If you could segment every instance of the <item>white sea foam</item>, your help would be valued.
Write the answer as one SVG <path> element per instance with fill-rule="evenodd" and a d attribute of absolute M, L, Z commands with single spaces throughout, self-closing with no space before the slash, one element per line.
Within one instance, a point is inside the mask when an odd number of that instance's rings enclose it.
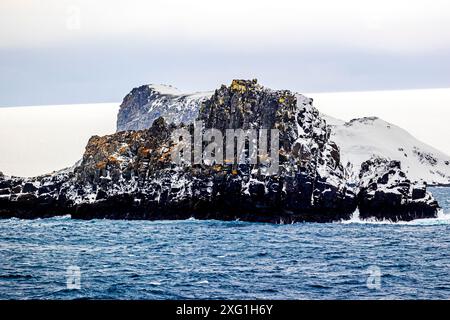
<path fill-rule="evenodd" d="M 450 213 L 444 213 L 443 210 L 439 210 L 437 218 L 418 219 L 410 221 L 403 221 L 395 222 L 388 220 L 377 220 L 373 218 L 367 219 L 360 219 L 358 208 L 349 220 L 343 220 L 337 223 L 346 224 L 381 224 L 404 225 L 445 225 L 450 224 Z"/>

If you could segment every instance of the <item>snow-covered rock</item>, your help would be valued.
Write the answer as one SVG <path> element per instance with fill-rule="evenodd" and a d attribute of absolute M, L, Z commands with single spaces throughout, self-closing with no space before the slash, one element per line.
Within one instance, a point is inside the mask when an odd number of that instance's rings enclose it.
<path fill-rule="evenodd" d="M 418 140 L 402 128 L 375 117 L 367 117 L 353 120 L 348 122 L 322 114 L 322 116 L 331 127 L 331 140 L 335 141 L 341 151 L 341 161 L 345 168 L 350 182 L 357 183 L 361 164 L 374 156 L 400 161 L 404 171 L 413 182 L 426 182 L 431 185 L 450 185 L 450 156 Z M 117 130 L 137 130 L 149 128 L 155 119 L 161 116 L 169 123 L 178 124 L 182 122 L 186 124 L 192 123 L 197 116 L 202 103 L 212 96 L 213 92 L 208 92 L 188 94 L 182 93 L 170 86 L 162 85 L 146 85 L 134 89 L 125 97 L 120 109 L 117 121 Z"/>
<path fill-rule="evenodd" d="M 205 92 L 188 94 L 184 94 L 174 87 L 165 85 L 145 85 L 133 89 L 130 93 L 126 95 L 120 107 L 117 119 L 117 131 L 132 130 L 140 130 L 149 128 L 152 125 L 153 121 L 161 116 L 169 123 L 173 123 L 177 124 L 184 123 L 190 123 L 197 117 L 200 104 L 208 98 L 215 92 Z"/>
<path fill-rule="evenodd" d="M 252 221 L 281 222 L 309 221 L 326 222 L 349 219 L 357 205 L 355 191 L 347 186 L 336 143 L 329 142 L 329 129 L 310 99 L 286 90 L 271 90 L 260 85 L 254 80 L 234 80 L 230 86 L 223 85 L 199 107 L 197 119 L 203 121 L 204 128 L 227 129 L 279 129 L 279 153 L 267 156 L 280 164 L 273 174 L 265 174 L 265 163 L 230 163 L 182 165 L 173 162 L 170 155 L 174 145 L 170 134 L 178 127 L 173 123 L 167 124 L 162 116 L 156 119 L 149 128 L 137 131 L 122 131 L 103 137 L 95 136 L 90 139 L 82 160 L 72 171 L 31 179 L 8 179 L 2 182 L 7 195 L 0 202 L 0 216 L 7 217 L 14 215 L 26 218 L 42 215 L 71 214 L 73 218 L 88 219 L 94 218 L 153 219 L 184 219 L 193 216 L 200 219 L 236 219 Z M 193 131 L 193 126 L 181 124 L 177 126 Z"/>
<path fill-rule="evenodd" d="M 402 171 L 400 162 L 378 157 L 374 157 L 362 163 L 358 183 L 359 191 L 358 195 L 359 201 L 358 207 L 361 218 L 374 218 L 382 220 L 385 219 L 393 221 L 403 220 L 408 221 L 416 219 L 431 218 L 436 217 L 439 207 L 438 203 L 433 197 L 431 193 L 427 192 L 425 184 L 420 185 L 411 183 L 406 174 Z"/>
<path fill-rule="evenodd" d="M 426 182 L 431 185 L 446 185 L 450 184 L 450 157 L 436 149 L 418 140 L 409 133 L 401 128 L 376 117 L 368 117 L 356 119 L 346 122 L 322 114 L 331 128 L 331 139 L 337 143 L 341 151 L 341 160 L 348 172 L 349 177 L 356 182 L 362 163 L 373 157 L 382 157 L 387 159 L 400 161 L 403 170 L 408 177 L 414 182 Z"/>
<path fill-rule="evenodd" d="M 350 185 L 343 166 L 338 145 L 330 139 L 331 129 L 312 104 L 312 99 L 286 90 L 273 90 L 263 87 L 254 80 L 233 80 L 230 86 L 223 85 L 212 94 L 182 95 L 169 86 L 144 86 L 134 89 L 124 100 L 119 113 L 118 126 L 119 132 L 106 136 L 93 136 L 89 141 L 81 162 L 70 169 L 34 178 L 0 177 L 0 217 L 18 216 L 24 218 L 68 214 L 81 219 L 102 218 L 125 219 L 184 219 L 193 216 L 200 219 L 236 219 L 252 221 L 281 222 L 311 221 L 324 222 L 349 219 L 358 205 L 363 216 L 395 220 L 435 216 L 437 204 L 424 186 L 415 187 L 400 169 L 400 163 L 384 160 L 363 163 L 356 185 Z M 279 129 L 279 153 L 269 156 L 278 164 L 276 174 L 265 174 L 265 163 L 226 163 L 186 165 L 174 162 L 170 155 L 176 144 L 171 137 L 175 129 L 196 130 L 192 124 L 194 119 L 203 121 L 204 127 L 199 129 L 216 128 L 223 134 L 226 129 Z M 434 162 L 428 155 L 421 155 L 424 160 Z M 143 128 L 142 130 L 120 130 Z"/>

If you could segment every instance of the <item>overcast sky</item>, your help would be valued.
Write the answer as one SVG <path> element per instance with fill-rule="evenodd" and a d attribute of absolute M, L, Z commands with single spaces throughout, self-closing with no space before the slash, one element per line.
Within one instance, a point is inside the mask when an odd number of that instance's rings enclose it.
<path fill-rule="evenodd" d="M 224 1 L 178 1 L 44 0 L 1 0 L 0 5 L 0 106 L 81 103 L 120 101 L 132 87 L 146 83 L 169 83 L 184 91 L 210 90 L 235 78 L 257 78 L 267 86 L 305 92 L 350 91 L 450 87 L 450 0 L 395 0 L 285 1 L 281 0 L 261 1 L 228 0 Z"/>

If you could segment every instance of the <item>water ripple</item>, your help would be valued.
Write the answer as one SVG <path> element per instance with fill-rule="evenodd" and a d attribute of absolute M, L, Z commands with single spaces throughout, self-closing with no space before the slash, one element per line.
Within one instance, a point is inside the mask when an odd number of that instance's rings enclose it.
<path fill-rule="evenodd" d="M 450 299 L 450 218 L 450 188 L 432 188 L 443 209 L 438 219 L 419 220 L 406 223 L 370 222 L 354 219 L 348 222 L 325 224 L 310 223 L 287 225 L 260 224 L 235 221 L 200 221 L 192 219 L 181 221 L 120 221 L 106 220 L 76 221 L 66 217 L 31 220 L 9 219 L 0 221 L 0 299 L 9 299 L 257 299 Z M 81 273 L 80 290 L 67 288 L 67 270 L 68 266 L 79 266 Z M 375 289 L 366 286 L 371 266 L 379 268 L 381 279 L 379 288 Z"/>

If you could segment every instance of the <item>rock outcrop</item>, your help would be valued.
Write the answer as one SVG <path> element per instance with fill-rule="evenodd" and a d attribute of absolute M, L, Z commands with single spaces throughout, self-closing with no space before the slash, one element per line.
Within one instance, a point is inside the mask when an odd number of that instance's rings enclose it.
<path fill-rule="evenodd" d="M 8 218 L 12 217 L 27 218 L 41 218 L 65 215 L 73 213 L 74 204 L 72 200 L 68 198 L 67 189 L 70 188 L 70 182 L 73 178 L 73 174 L 69 172 L 60 172 L 51 175 L 47 175 L 34 178 L 25 178 L 0 176 L 0 218 Z"/>
<path fill-rule="evenodd" d="M 359 210 L 361 219 L 368 218 L 385 219 L 393 221 L 403 220 L 408 221 L 416 219 L 436 217 L 439 208 L 438 204 L 430 193 L 426 191 L 426 184 L 415 185 L 407 178 L 405 173 L 401 169 L 400 161 L 391 161 L 383 158 L 375 157 L 362 164 L 359 179 Z"/>
<path fill-rule="evenodd" d="M 120 107 L 117 119 L 117 131 L 148 129 L 157 118 L 162 117 L 168 122 L 178 124 L 183 123 L 187 124 L 193 122 L 196 118 L 201 104 L 207 99 L 212 96 L 213 92 L 186 94 L 181 93 L 175 87 L 160 85 L 144 85 L 133 89 L 130 93 L 126 95 Z"/>
<path fill-rule="evenodd" d="M 124 99 L 118 121 L 118 133 L 102 137 L 94 136 L 89 140 L 82 161 L 72 169 L 36 178 L 0 177 L 0 217 L 16 216 L 26 218 L 71 214 L 72 218 L 86 219 L 99 218 L 124 219 L 184 219 L 188 218 L 277 222 L 299 222 L 303 221 L 326 222 L 349 219 L 359 204 L 362 216 L 396 220 L 430 216 L 438 206 L 429 194 L 410 185 L 402 200 L 391 207 L 391 198 L 379 196 L 401 188 L 390 179 L 384 184 L 385 163 L 377 162 L 363 167 L 360 189 L 348 185 L 340 159 L 339 147 L 330 140 L 330 130 L 309 98 L 284 90 L 271 90 L 263 87 L 255 81 L 234 80 L 230 86 L 223 86 L 193 105 L 174 103 L 163 110 L 178 110 L 176 120 L 168 122 L 172 111 L 161 114 L 161 104 L 178 99 L 184 100 L 166 87 L 163 95 L 155 93 L 155 89 L 146 86 L 135 89 Z M 217 129 L 225 135 L 226 129 L 279 129 L 279 152 L 276 156 L 279 164 L 275 174 L 266 174 L 266 163 L 246 161 L 239 163 L 175 163 L 172 154 L 177 144 L 172 137 L 174 131 L 183 128 L 194 134 L 195 130 Z M 203 122 L 203 128 L 195 127 L 192 123 L 194 113 L 196 119 Z M 144 126 L 142 130 L 121 131 Z M 380 208 L 393 210 L 376 211 Z M 423 209 L 419 214 L 419 204 Z M 371 182 L 380 180 L 376 185 Z"/>

